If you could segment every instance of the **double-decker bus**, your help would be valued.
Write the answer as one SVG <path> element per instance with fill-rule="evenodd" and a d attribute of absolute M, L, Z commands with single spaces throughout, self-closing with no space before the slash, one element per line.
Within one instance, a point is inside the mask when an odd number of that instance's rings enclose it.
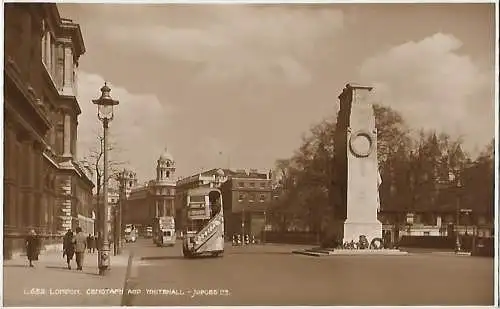
<path fill-rule="evenodd" d="M 197 188 L 188 190 L 186 209 L 183 220 L 184 220 L 183 255 L 188 258 L 204 255 L 221 256 L 224 251 L 224 223 L 223 212 L 222 195 L 220 190 L 215 188 Z"/>
<path fill-rule="evenodd" d="M 161 246 L 174 246 L 176 241 L 175 225 L 175 221 L 174 217 L 170 216 L 164 216 L 162 217 L 158 217 L 154 218 L 153 223 L 152 229 L 153 239 L 153 243 L 160 247 Z"/>

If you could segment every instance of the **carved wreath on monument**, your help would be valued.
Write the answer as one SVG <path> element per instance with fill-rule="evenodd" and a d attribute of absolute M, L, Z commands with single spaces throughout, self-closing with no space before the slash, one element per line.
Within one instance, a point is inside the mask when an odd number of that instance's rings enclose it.
<path fill-rule="evenodd" d="M 351 135 L 349 141 L 349 146 L 352 153 L 357 157 L 368 157 L 373 150 L 374 146 L 374 142 L 371 134 L 364 130 L 359 130 Z"/>

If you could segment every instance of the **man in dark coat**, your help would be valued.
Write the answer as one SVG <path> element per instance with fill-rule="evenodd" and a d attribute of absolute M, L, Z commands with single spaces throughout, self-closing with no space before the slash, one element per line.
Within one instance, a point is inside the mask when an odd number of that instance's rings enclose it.
<path fill-rule="evenodd" d="M 73 243 L 73 233 L 70 228 L 64 236 L 63 241 L 63 257 L 66 256 L 68 268 L 69 269 L 71 270 L 71 266 L 70 262 L 71 262 L 75 253 L 75 247 Z"/>
<path fill-rule="evenodd" d="M 91 235 L 90 241 L 90 245 L 89 245 L 91 249 L 91 252 L 94 253 L 96 249 L 97 245 L 96 244 L 96 237 L 95 235 Z"/>
<path fill-rule="evenodd" d="M 33 262 L 34 261 L 38 260 L 38 258 L 40 251 L 40 242 L 34 229 L 29 232 L 28 238 L 27 236 L 26 241 L 26 246 L 27 256 L 29 263 L 29 267 L 34 267 Z"/>
<path fill-rule="evenodd" d="M 89 251 L 90 254 L 92 251 L 92 236 L 90 233 L 87 238 L 87 247 Z"/>

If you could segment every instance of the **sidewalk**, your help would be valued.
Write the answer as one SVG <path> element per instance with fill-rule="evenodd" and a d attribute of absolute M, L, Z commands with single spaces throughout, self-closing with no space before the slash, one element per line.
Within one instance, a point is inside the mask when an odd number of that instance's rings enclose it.
<path fill-rule="evenodd" d="M 83 271 L 77 271 L 75 257 L 72 263 L 72 270 L 68 270 L 66 262 L 62 256 L 62 252 L 47 251 L 42 253 L 34 268 L 29 267 L 25 256 L 21 256 L 11 260 L 4 261 L 3 294 L 3 306 L 120 306 L 127 268 L 129 252 L 124 250 L 120 256 L 111 256 L 111 270 L 104 276 L 98 275 L 97 258 L 97 253 L 86 253 Z"/>

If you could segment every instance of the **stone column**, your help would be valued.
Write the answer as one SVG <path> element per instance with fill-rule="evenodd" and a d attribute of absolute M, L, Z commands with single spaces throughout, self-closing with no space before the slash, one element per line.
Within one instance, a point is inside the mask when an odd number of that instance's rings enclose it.
<path fill-rule="evenodd" d="M 168 214 L 167 211 L 167 207 L 166 202 L 167 202 L 164 198 L 163 203 L 163 216 L 166 216 Z"/>
<path fill-rule="evenodd" d="M 75 95 L 73 89 L 73 69 L 74 65 L 73 60 L 73 52 L 70 45 L 64 45 L 64 69 L 63 90 L 63 94 L 66 95 Z"/>
<path fill-rule="evenodd" d="M 22 188 L 26 186 L 25 171 L 28 168 L 27 163 L 27 152 L 25 151 L 23 142 L 25 137 L 24 133 L 18 131 L 16 137 L 18 140 L 18 144 L 16 141 L 16 157 L 18 157 L 18 161 L 14 164 L 17 164 L 16 169 L 17 173 L 16 182 L 16 206 L 14 210 L 15 212 L 15 222 L 16 228 L 21 229 L 26 226 L 26 223 L 23 216 L 25 211 L 25 204 L 27 203 L 26 196 L 26 192 Z"/>
<path fill-rule="evenodd" d="M 51 62 L 52 58 L 51 47 L 51 35 L 49 31 L 46 35 L 45 46 L 44 45 L 45 51 L 45 57 L 44 61 L 47 69 L 50 73 L 52 64 Z"/>
<path fill-rule="evenodd" d="M 77 160 L 77 149 L 78 151 L 77 136 L 78 122 L 75 118 L 75 122 L 73 126 L 72 143 L 72 156 L 74 160 Z"/>
<path fill-rule="evenodd" d="M 24 224 L 29 227 L 33 226 L 34 222 L 34 173 L 34 165 L 32 143 L 33 143 L 31 139 L 23 141 L 23 150 L 25 153 L 25 157 L 26 159 L 23 165 L 25 179 L 24 184 L 26 186 L 24 190 L 24 210 L 26 213 L 23 219 Z"/>
<path fill-rule="evenodd" d="M 170 200 L 169 203 L 170 204 L 169 207 L 170 207 L 171 215 L 175 217 L 175 211 L 174 200 Z"/>
<path fill-rule="evenodd" d="M 68 111 L 65 111 L 64 116 L 64 144 L 63 142 L 64 148 L 63 153 L 63 157 L 68 158 L 72 157 L 71 150 L 71 117 L 68 113 Z"/>
<path fill-rule="evenodd" d="M 75 96 L 78 96 L 78 65 L 79 64 L 75 63 L 73 65 L 73 77 L 72 75 L 73 92 Z"/>

